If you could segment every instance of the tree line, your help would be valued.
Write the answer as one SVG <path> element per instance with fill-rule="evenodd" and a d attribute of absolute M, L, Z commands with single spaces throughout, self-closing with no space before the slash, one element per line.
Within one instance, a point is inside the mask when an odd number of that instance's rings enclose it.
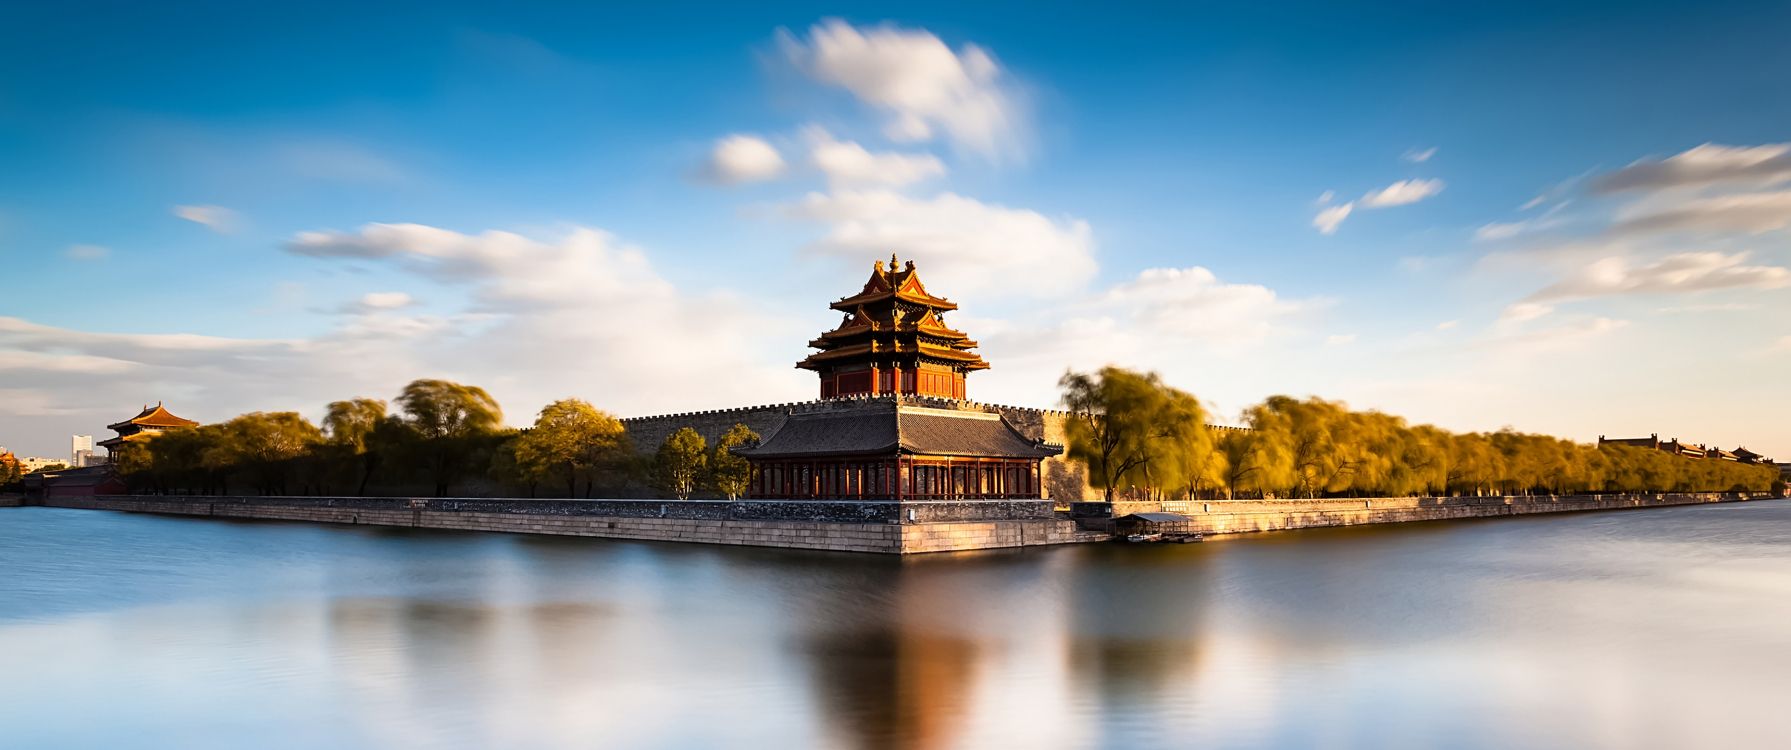
<path fill-rule="evenodd" d="M 1339 402 L 1274 395 L 1243 413 L 1244 429 L 1210 427 L 1208 412 L 1195 396 L 1164 384 L 1158 375 L 1110 367 L 1091 373 L 1068 372 L 1059 383 L 1072 418 L 1068 424 L 1068 456 L 1086 466 L 1090 482 L 1110 503 L 1115 497 L 1182 498 L 1305 498 L 1347 496 L 1511 495 L 1628 492 L 1782 490 L 1773 466 L 1685 457 L 1643 447 L 1607 444 L 1598 446 L 1506 429 L 1490 433 L 1456 433 L 1375 411 L 1354 411 Z"/>
<path fill-rule="evenodd" d="M 408 384 L 392 402 L 360 397 L 328 404 L 321 424 L 314 424 L 296 412 L 253 412 L 219 423 L 157 433 L 129 443 L 113 458 L 133 492 L 201 494 L 322 495 L 423 494 L 424 489 L 438 498 L 469 481 L 488 481 L 502 494 L 576 498 L 649 487 L 682 500 L 704 490 L 732 498 L 745 492 L 751 467 L 731 449 L 757 443 L 759 437 L 744 425 L 736 425 L 711 447 L 690 427 L 676 431 L 650 456 L 640 456 L 620 420 L 580 399 L 562 399 L 545 406 L 528 429 L 505 428 L 500 404 L 481 387 L 425 378 Z"/>

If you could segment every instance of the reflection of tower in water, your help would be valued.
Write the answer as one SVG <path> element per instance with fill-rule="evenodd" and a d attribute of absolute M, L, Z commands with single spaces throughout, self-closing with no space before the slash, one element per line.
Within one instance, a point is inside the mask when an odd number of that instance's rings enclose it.
<path fill-rule="evenodd" d="M 859 582 L 868 593 L 850 598 L 858 606 L 851 612 L 825 613 L 811 620 L 800 646 L 810 659 L 818 702 L 836 746 L 870 750 L 884 748 L 936 748 L 953 746 L 971 710 L 976 684 L 990 644 L 984 643 L 974 627 L 954 627 L 950 603 L 962 601 L 950 595 L 929 596 L 942 579 L 900 562 L 875 566 Z M 829 604 L 842 599 L 828 596 Z"/>

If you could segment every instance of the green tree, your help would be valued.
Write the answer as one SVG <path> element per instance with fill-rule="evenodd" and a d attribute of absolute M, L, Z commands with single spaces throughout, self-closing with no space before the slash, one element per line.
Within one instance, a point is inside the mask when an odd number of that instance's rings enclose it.
<path fill-rule="evenodd" d="M 403 421 L 415 434 L 414 448 L 431 477 L 436 497 L 445 496 L 452 483 L 461 475 L 476 453 L 498 430 L 502 422 L 502 412 L 496 401 L 482 388 L 442 380 L 422 379 L 408 384 L 396 400 L 403 412 Z"/>
<path fill-rule="evenodd" d="M 761 436 L 744 424 L 737 423 L 719 439 L 709 460 L 709 474 L 712 487 L 731 501 L 745 493 L 750 485 L 751 475 L 751 466 L 748 460 L 731 452 L 734 448 L 757 446 Z"/>
<path fill-rule="evenodd" d="M 577 497 L 577 483 L 580 478 L 586 478 L 588 488 L 592 472 L 618 461 L 624 453 L 631 453 L 624 428 L 617 419 L 582 400 L 566 399 L 551 403 L 542 409 L 533 427 L 518 437 L 514 450 L 516 463 L 520 470 L 544 475 L 551 471 L 561 473 L 567 485 L 567 497 Z"/>
<path fill-rule="evenodd" d="M 701 435 L 689 427 L 683 427 L 669 436 L 657 451 L 654 461 L 654 478 L 658 487 L 681 500 L 688 500 L 705 468 L 706 460 L 705 452 L 706 444 Z"/>

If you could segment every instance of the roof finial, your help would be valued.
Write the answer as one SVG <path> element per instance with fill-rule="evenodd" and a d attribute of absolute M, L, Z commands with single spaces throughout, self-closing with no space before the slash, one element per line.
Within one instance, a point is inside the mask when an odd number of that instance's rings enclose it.
<path fill-rule="evenodd" d="M 889 269 L 892 273 L 897 269 L 898 265 L 897 257 L 896 253 L 892 252 L 890 259 Z"/>

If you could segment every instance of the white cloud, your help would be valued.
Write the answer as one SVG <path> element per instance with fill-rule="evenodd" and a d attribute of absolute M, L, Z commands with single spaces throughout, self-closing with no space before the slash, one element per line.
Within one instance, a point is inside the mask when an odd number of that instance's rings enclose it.
<path fill-rule="evenodd" d="M 1450 320 L 1439 323 L 1435 326 L 1436 330 L 1441 331 L 1451 330 L 1456 328 L 1460 325 L 1460 320 Z"/>
<path fill-rule="evenodd" d="M 1330 346 L 1344 346 L 1355 342 L 1357 338 L 1357 334 L 1334 334 L 1326 337 L 1324 341 L 1325 345 Z"/>
<path fill-rule="evenodd" d="M 1296 310 L 1300 305 L 1282 300 L 1272 289 L 1261 285 L 1223 283 L 1208 269 L 1196 266 L 1188 268 L 1167 268 L 1147 269 L 1132 280 L 1115 286 L 1104 297 L 1110 305 L 1131 309 L 1131 317 L 1150 323 L 1148 328 L 1171 340 L 1201 337 L 1247 340 L 1260 338 L 1272 332 L 1278 319 Z"/>
<path fill-rule="evenodd" d="M 922 264 L 927 282 L 964 296 L 989 295 L 1050 296 L 1077 289 L 1096 273 L 1093 233 L 1086 221 L 1067 217 L 1055 220 L 1033 211 L 990 204 L 949 192 L 925 200 L 886 190 L 813 193 L 785 208 L 790 217 L 826 224 L 827 232 L 808 249 L 860 263 L 893 252 Z"/>
<path fill-rule="evenodd" d="M 1727 185 L 1760 186 L 1791 181 L 1791 144 L 1771 144 L 1748 147 L 1738 147 L 1706 143 L 1665 159 L 1644 159 L 1594 180 L 1594 191 L 1606 193 L 1634 190 L 1650 190 Z"/>
<path fill-rule="evenodd" d="M 1412 204 L 1439 193 L 1445 188 L 1444 181 L 1437 179 L 1415 179 L 1397 182 L 1377 191 L 1371 191 L 1360 200 L 1363 208 L 1380 208 Z"/>
<path fill-rule="evenodd" d="M 178 205 L 173 208 L 173 213 L 176 217 L 202 225 L 216 232 L 228 232 L 234 223 L 235 215 L 233 211 L 223 207 L 212 205 Z"/>
<path fill-rule="evenodd" d="M 835 141 L 824 129 L 810 128 L 806 133 L 811 148 L 810 159 L 814 166 L 824 174 L 831 186 L 885 185 L 897 187 L 944 175 L 947 169 L 941 160 L 931 154 L 873 153 L 854 142 Z"/>
<path fill-rule="evenodd" d="M 805 331 L 733 295 L 683 292 L 658 275 L 644 254 L 595 229 L 573 228 L 558 236 L 530 236 L 507 232 L 466 234 L 416 224 L 372 225 L 350 232 L 313 232 L 294 238 L 287 249 L 322 263 L 381 262 L 416 278 L 414 283 L 444 286 L 441 304 L 458 308 L 437 316 L 407 314 L 408 294 L 384 291 L 360 298 L 361 308 L 336 318 L 336 327 L 316 336 L 288 339 L 245 339 L 189 334 L 125 334 L 79 331 L 0 316 L 0 369 L 22 403 L 0 403 L 7 417 L 31 411 L 35 425 L 59 431 L 68 424 L 105 424 L 146 400 L 164 399 L 182 416 L 211 421 L 252 410 L 297 409 L 315 416 L 329 400 L 355 396 L 388 397 L 414 377 L 442 377 L 485 386 L 504 404 L 511 423 L 524 422 L 549 400 L 576 395 L 623 414 L 719 407 L 800 397 L 811 383 L 788 367 Z M 713 375 L 716 362 L 728 362 L 730 376 L 718 384 Z M 762 347 L 764 340 L 793 341 L 795 349 Z"/>
<path fill-rule="evenodd" d="M 80 261 L 94 261 L 103 259 L 109 256 L 110 252 L 109 248 L 103 246 L 88 244 L 76 244 L 67 248 L 64 255 L 70 259 Z"/>
<path fill-rule="evenodd" d="M 1312 222 L 1313 226 L 1319 230 L 1321 234 L 1329 235 L 1335 233 L 1339 225 L 1352 213 L 1354 206 L 1353 201 L 1329 207 L 1323 209 L 1316 214 Z"/>
<path fill-rule="evenodd" d="M 763 139 L 753 136 L 737 134 L 717 140 L 701 173 L 706 180 L 726 185 L 765 181 L 781 176 L 786 171 L 786 163 L 777 149 Z"/>
<path fill-rule="evenodd" d="M 1435 146 L 1422 149 L 1413 148 L 1406 151 L 1401 158 L 1406 161 L 1414 163 L 1422 163 L 1426 162 L 1434 156 L 1438 150 Z"/>
<path fill-rule="evenodd" d="M 1052 381 L 1067 368 L 1084 369 L 1113 364 L 1136 369 L 1159 370 L 1186 385 L 1191 380 L 1207 383 L 1231 377 L 1217 373 L 1215 362 L 1229 361 L 1240 374 L 1238 388 L 1252 399 L 1263 396 L 1260 367 L 1276 368 L 1264 362 L 1278 361 L 1304 327 L 1299 318 L 1326 304 L 1321 300 L 1288 300 L 1264 285 L 1224 282 L 1206 267 L 1153 268 L 1095 294 L 1070 299 L 1040 301 L 1038 310 L 1019 312 L 1002 319 L 973 319 L 960 315 L 953 324 L 976 335 L 987 358 L 998 366 L 978 379 L 980 393 L 1025 391 L 1038 404 L 1054 401 Z"/>
<path fill-rule="evenodd" d="M 931 32 L 888 24 L 860 29 L 834 18 L 811 27 L 806 41 L 780 29 L 778 40 L 785 55 L 796 67 L 815 80 L 844 88 L 865 104 L 890 114 L 886 135 L 898 141 L 928 141 L 940 130 L 958 147 L 989 157 L 1018 156 L 1024 135 L 1024 118 L 1014 92 L 1003 82 L 1002 69 L 984 49 L 968 43 L 955 52 Z"/>
<path fill-rule="evenodd" d="M 1327 205 L 1336 198 L 1336 194 L 1334 190 L 1326 190 L 1315 200 L 1314 204 L 1320 206 Z"/>

